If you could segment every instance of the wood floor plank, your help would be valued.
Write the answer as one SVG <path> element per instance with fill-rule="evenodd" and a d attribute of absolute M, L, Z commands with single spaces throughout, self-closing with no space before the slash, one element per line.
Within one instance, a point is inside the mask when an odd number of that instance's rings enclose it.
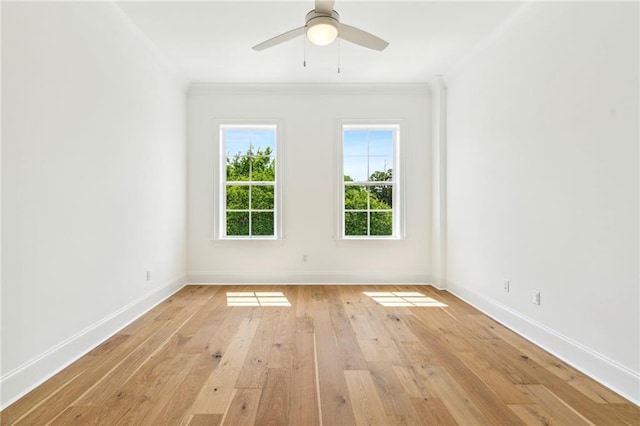
<path fill-rule="evenodd" d="M 196 361 L 197 355 L 180 353 L 176 351 L 167 350 L 165 354 L 160 355 L 157 363 L 148 363 L 122 387 L 118 393 L 105 402 L 102 407 L 101 418 L 108 417 L 114 420 L 116 424 L 129 424 L 134 425 L 153 424 L 150 420 L 155 418 L 172 397 L 172 393 L 166 391 L 166 389 L 174 389 L 186 375 Z"/>
<path fill-rule="evenodd" d="M 514 374 L 521 377 L 527 376 L 532 379 L 521 384 L 541 384 L 571 407 L 579 407 L 580 414 L 595 424 L 623 424 L 624 415 L 617 412 L 607 413 L 601 409 L 602 404 L 594 403 L 591 399 L 527 356 L 516 350 L 506 342 L 501 341 L 487 341 L 478 346 L 479 350 L 485 351 L 491 356 L 495 356 L 501 361 L 505 361 L 505 364 L 495 362 L 493 366 L 507 375 Z"/>
<path fill-rule="evenodd" d="M 198 305 L 184 307 L 177 307 L 177 311 L 165 320 L 160 321 L 162 325 L 159 330 L 134 349 L 116 365 L 99 377 L 86 392 L 73 402 L 74 405 L 103 405 L 107 399 L 120 392 L 120 388 L 141 368 L 148 362 L 152 360 L 154 355 L 173 339 L 175 342 L 175 337 L 179 328 L 191 318 L 197 311 Z"/>
<path fill-rule="evenodd" d="M 194 414 L 189 421 L 188 426 L 216 426 L 220 424 L 222 418 L 222 414 Z"/>
<path fill-rule="evenodd" d="M 64 410 L 61 415 L 48 424 L 52 426 L 87 425 L 95 425 L 100 423 L 100 407 L 90 406 L 72 406 Z"/>
<path fill-rule="evenodd" d="M 451 414 L 460 425 L 482 425 L 493 424 L 478 407 L 473 401 L 469 394 L 441 367 L 437 366 L 416 367 L 416 371 L 420 372 L 425 378 L 431 392 L 438 396 L 438 399 L 443 402 L 446 407 Z"/>
<path fill-rule="evenodd" d="M 528 341 L 490 318 L 483 315 L 478 315 L 473 318 L 474 322 L 482 325 L 486 328 L 491 330 L 491 333 L 498 337 L 528 357 L 547 369 L 552 373 L 568 383 L 596 403 L 609 403 L 613 404 L 626 403 L 626 400 L 607 388 L 591 379 L 555 357 L 543 349 L 532 344 Z"/>
<path fill-rule="evenodd" d="M 383 362 L 368 362 L 368 370 L 382 401 L 382 405 L 386 413 L 391 416 L 412 418 L 418 416 L 409 397 L 393 369 L 392 361 L 388 360 Z"/>
<path fill-rule="evenodd" d="M 285 368 L 290 369 L 293 362 L 293 358 L 295 342 L 296 328 L 296 312 L 294 308 L 286 307 L 278 310 L 277 323 L 275 327 L 275 332 L 272 344 L 269 350 L 269 357 L 268 364 L 269 368 Z M 286 294 L 294 295 L 293 291 L 289 289 Z"/>
<path fill-rule="evenodd" d="M 569 424 L 578 426 L 583 425 L 592 425 L 594 424 L 571 407 L 555 395 L 542 385 L 519 385 L 520 388 L 535 401 L 537 405 L 545 407 L 545 410 L 556 424 Z"/>
<path fill-rule="evenodd" d="M 348 389 L 355 419 L 355 424 L 359 425 L 388 425 L 387 416 L 385 412 L 382 408 L 382 402 L 376 388 L 370 373 L 368 370 L 345 370 L 344 374 Z"/>
<path fill-rule="evenodd" d="M 479 407 L 492 424 L 506 422 L 513 425 L 522 424 L 521 420 L 510 410 L 494 391 L 485 384 L 474 371 L 468 368 L 459 358 L 461 351 L 472 351 L 477 341 L 473 341 L 471 346 L 464 338 L 459 336 L 453 336 L 452 332 L 440 327 L 436 330 L 432 329 L 432 324 L 425 324 L 412 317 L 406 317 L 412 329 L 426 340 L 434 342 L 431 345 L 436 362 L 443 364 L 445 369 L 453 378 L 473 399 L 475 405 Z M 456 350 L 452 351 L 444 342 L 448 343 L 452 340 L 456 340 Z"/>
<path fill-rule="evenodd" d="M 236 331 L 245 317 L 244 312 L 222 309 L 224 319 L 218 328 L 213 330 L 205 326 L 209 331 L 207 336 L 202 336 L 202 341 L 199 345 L 198 359 L 179 385 L 170 391 L 174 396 L 169 402 L 165 404 L 162 410 L 155 418 L 149 420 L 158 423 L 163 422 L 168 425 L 181 424 L 186 424 L 191 415 L 190 409 L 205 383 L 219 364 L 227 350 Z M 195 353 L 195 349 L 184 353 Z"/>
<path fill-rule="evenodd" d="M 323 289 L 319 288 L 314 294 L 314 300 L 312 313 L 316 339 L 316 357 L 318 369 L 319 389 L 322 420 L 323 425 L 350 425 L 355 423 L 344 376 L 341 368 L 344 363 L 342 356 L 342 352 L 338 350 L 336 337 L 332 326 L 329 312 L 326 306 Z"/>
<path fill-rule="evenodd" d="M 90 370 L 87 375 L 81 378 L 74 386 L 79 392 L 73 392 L 76 396 L 81 395 L 86 389 L 87 384 L 94 384 L 95 380 L 128 355 L 129 351 L 158 331 L 155 319 L 163 313 L 162 308 L 168 307 L 170 302 L 167 300 L 142 317 L 99 345 L 87 354 L 10 406 L 2 411 L 2 420 L 8 424 L 14 423 L 18 419 L 35 410 L 36 405 L 40 406 L 43 401 L 51 399 L 62 387 L 67 385 L 72 377 L 75 381 L 79 377 L 79 373 L 84 372 L 90 366 L 101 365 L 99 371 Z M 61 405 L 67 405 L 71 402 L 69 398 L 73 397 L 66 391 L 65 398 Z M 41 407 L 48 412 L 43 417 L 51 415 L 50 407 Z M 57 401 L 59 395 L 53 399 Z"/>
<path fill-rule="evenodd" d="M 296 296 L 296 300 L 291 300 L 292 306 L 294 309 L 296 318 L 306 317 L 310 317 L 314 298 L 314 293 L 316 290 L 317 286 L 298 286 L 298 290 Z"/>
<path fill-rule="evenodd" d="M 531 404 L 532 400 L 506 377 L 491 366 L 491 361 L 473 352 L 461 352 L 457 355 L 465 365 L 488 387 L 498 396 L 500 400 L 506 404 Z"/>
<path fill-rule="evenodd" d="M 319 424 L 319 413 L 315 363 L 314 334 L 303 331 L 296 333 L 295 347 L 291 381 L 290 425 L 315 425 Z"/>
<path fill-rule="evenodd" d="M 550 426 L 557 424 L 550 414 L 542 407 L 535 404 L 523 404 L 521 405 L 509 405 L 509 408 L 521 418 L 525 424 L 529 425 Z"/>
<path fill-rule="evenodd" d="M 357 314 L 351 314 L 349 317 L 350 323 L 355 334 L 358 339 L 373 339 L 377 337 L 377 333 L 373 329 L 369 315 Z"/>
<path fill-rule="evenodd" d="M 613 419 L 618 419 L 622 425 L 635 426 L 640 425 L 640 407 L 637 406 L 631 403 L 621 403 L 623 404 L 614 403 L 612 404 L 600 404 L 599 407 L 605 415 Z"/>
<path fill-rule="evenodd" d="M 459 321 L 468 329 L 478 338 L 485 339 L 495 339 L 500 337 L 491 329 L 487 327 L 478 320 L 478 316 L 479 317 L 485 316 L 480 314 L 475 314 L 473 315 L 460 315 L 453 317 L 455 320 Z M 448 312 L 448 310 L 444 310 L 442 311 Z"/>
<path fill-rule="evenodd" d="M 247 318 L 242 321 L 219 365 L 213 372 L 203 386 L 194 403 L 191 409 L 192 414 L 224 414 L 241 369 L 249 349 L 251 342 L 259 324 L 260 320 Z"/>
<path fill-rule="evenodd" d="M 366 368 L 366 362 L 358 344 L 356 340 L 356 336 L 338 294 L 338 290 L 334 285 L 326 291 L 326 297 L 329 316 L 337 342 L 337 349 L 343 360 L 342 369 L 362 369 Z"/>
<path fill-rule="evenodd" d="M 223 425 L 236 426 L 250 426 L 254 424 L 262 391 L 262 389 L 237 389 L 224 416 Z"/>
<path fill-rule="evenodd" d="M 436 425 L 453 426 L 458 424 L 445 405 L 439 398 L 412 398 L 412 402 L 421 421 L 421 424 L 428 425 Z"/>
<path fill-rule="evenodd" d="M 262 388 L 267 378 L 267 367 L 271 348 L 276 330 L 276 326 L 278 322 L 279 309 L 271 307 L 264 310 L 260 319 L 260 323 L 252 340 L 244 363 L 242 367 L 237 381 L 235 385 L 238 388 Z"/>
<path fill-rule="evenodd" d="M 404 342 L 400 342 L 401 348 L 407 359 L 409 361 L 409 365 L 426 365 L 433 364 L 432 358 L 434 357 L 429 348 L 428 344 L 421 342 L 414 342 L 412 341 L 406 342 L 402 341 Z"/>
<path fill-rule="evenodd" d="M 174 425 L 263 424 L 324 426 L 386 423 L 396 425 L 551 424 L 640 425 L 640 408 L 450 294 L 427 286 L 409 285 L 317 286 L 268 285 L 198 286 L 186 286 L 0 413 L 1 425 Z M 384 307 L 363 292 L 417 292 L 442 302 L 447 307 Z M 234 307 L 227 304 L 227 292 L 272 292 L 283 292 L 291 303 L 290 307 Z"/>
<path fill-rule="evenodd" d="M 429 391 L 428 387 L 423 384 L 423 377 L 416 373 L 415 367 L 393 366 L 393 369 L 398 379 L 402 385 L 407 396 L 414 399 L 416 398 L 420 399 L 435 398 L 435 394 Z"/>
<path fill-rule="evenodd" d="M 268 373 L 267 380 L 261 394 L 255 421 L 255 425 L 288 425 L 290 416 L 289 409 L 291 386 L 289 378 L 289 370 L 282 368 L 269 368 Z"/>
<path fill-rule="evenodd" d="M 374 318 L 367 306 L 370 301 L 369 299 L 363 297 L 363 289 L 358 286 L 351 286 L 347 287 L 341 287 L 339 294 L 340 298 L 346 313 L 350 317 L 353 315 L 358 315 L 367 318 Z"/>
<path fill-rule="evenodd" d="M 199 353 L 206 348 L 211 338 L 222 325 L 227 318 L 232 309 L 226 305 L 226 297 L 223 291 L 219 291 L 208 297 L 207 301 L 188 325 L 186 325 L 183 334 L 188 335 L 189 339 L 181 348 L 181 352 L 195 353 Z"/>
<path fill-rule="evenodd" d="M 89 368 L 95 362 L 95 357 L 89 356 L 85 356 L 60 373 L 56 375 L 11 405 L 0 413 L 0 424 L 13 424 L 18 422 L 37 411 L 44 411 L 50 416 L 57 414 L 56 409 L 50 407 L 54 404 L 63 409 L 69 405 L 68 399 L 59 406 L 57 400 L 59 399 L 58 394 L 71 386 L 75 386 L 76 383 L 82 383 L 79 379 Z M 84 389 L 82 385 L 76 389 L 76 394 L 80 394 Z"/>
<path fill-rule="evenodd" d="M 113 383 L 107 377 L 116 374 L 124 378 L 118 385 L 124 382 L 131 374 L 133 369 L 139 368 L 151 355 L 175 333 L 175 329 L 195 313 L 201 304 L 197 301 L 185 308 L 177 307 L 167 309 L 172 313 L 164 316 L 160 315 L 150 323 L 143 333 L 125 341 L 112 351 L 103 357 L 92 355 L 87 359 L 93 359 L 94 367 L 87 370 L 76 378 L 70 386 L 66 386 L 64 392 L 57 392 L 46 404 L 42 404 L 36 409 L 31 411 L 20 420 L 25 424 L 40 424 L 57 417 L 68 407 L 72 405 L 101 405 L 83 399 L 102 384 L 106 386 Z M 93 395 L 102 402 L 109 395 L 102 388 L 102 391 L 96 391 Z M 125 364 L 124 360 L 136 359 L 135 363 Z M 169 301 L 164 301 L 165 306 L 170 305 Z M 184 298 L 189 298 L 192 293 L 188 293 Z M 165 326 L 158 328 L 159 323 Z"/>

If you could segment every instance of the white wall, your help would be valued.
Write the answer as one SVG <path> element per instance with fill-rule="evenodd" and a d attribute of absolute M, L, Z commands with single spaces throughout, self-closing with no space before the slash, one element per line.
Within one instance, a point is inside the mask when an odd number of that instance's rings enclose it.
<path fill-rule="evenodd" d="M 2 382 L 2 407 L 74 359 L 181 286 L 185 282 L 186 243 L 186 85 L 158 58 L 113 3 L 2 3 Z M 151 281 L 146 281 L 146 269 L 151 270 Z"/>
<path fill-rule="evenodd" d="M 193 86 L 189 97 L 188 228 L 188 269 L 190 282 L 233 283 L 241 282 L 260 283 L 284 282 L 293 283 L 427 282 L 429 269 L 430 214 L 429 205 L 429 97 L 426 87 L 403 87 L 295 86 L 260 87 Z M 214 140 L 216 119 L 251 119 L 280 119 L 283 126 L 282 165 L 284 177 L 283 190 L 284 239 L 278 242 L 252 241 L 212 241 L 213 208 Z M 336 241 L 336 175 L 337 120 L 342 118 L 402 119 L 401 137 L 404 150 L 406 185 L 406 239 L 398 241 Z M 308 262 L 303 262 L 303 254 L 308 255 Z"/>
<path fill-rule="evenodd" d="M 448 289 L 479 306 L 489 313 L 635 401 L 640 401 L 639 232 L 639 83 L 638 3 L 570 3 L 531 3 L 503 33 L 448 78 L 448 206 Z M 532 291 L 541 291 L 541 306 L 532 305 Z M 504 279 L 510 280 L 511 292 L 503 292 Z"/>

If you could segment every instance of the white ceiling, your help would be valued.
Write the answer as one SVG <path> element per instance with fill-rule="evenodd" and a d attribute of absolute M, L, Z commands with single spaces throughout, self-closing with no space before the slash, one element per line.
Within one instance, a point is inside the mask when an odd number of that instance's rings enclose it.
<path fill-rule="evenodd" d="M 267 39 L 304 24 L 305 14 L 315 6 L 313 0 L 297 1 L 279 2 L 266 1 L 134 2 L 125 1 L 117 3 L 137 26 L 191 82 L 236 83 L 417 83 L 426 82 L 435 75 L 445 73 L 491 35 L 522 6 L 520 2 L 348 1 L 337 1 L 334 8 L 339 12 L 341 21 L 377 35 L 390 43 L 386 50 L 379 52 L 360 47 L 344 41 L 339 43 L 341 74 L 337 74 L 338 60 L 338 42 L 322 48 L 306 42 L 306 67 L 303 67 L 304 36 L 260 52 L 253 51 L 251 47 Z"/>

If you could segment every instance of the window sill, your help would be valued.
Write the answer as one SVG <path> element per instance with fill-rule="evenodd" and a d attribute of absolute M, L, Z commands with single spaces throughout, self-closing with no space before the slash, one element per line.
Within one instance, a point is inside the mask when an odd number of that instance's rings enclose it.
<path fill-rule="evenodd" d="M 388 242 L 392 244 L 405 240 L 405 238 L 399 237 L 339 237 L 335 239 L 335 245 L 352 246 L 361 246 L 369 242 L 376 245 L 384 244 Z"/>
<path fill-rule="evenodd" d="M 211 241 L 213 245 L 231 247 L 235 246 L 239 247 L 254 246 L 281 246 L 284 242 L 284 238 L 274 237 L 267 237 L 263 238 L 251 237 L 242 238 L 244 237 L 226 238 L 212 238 Z"/>

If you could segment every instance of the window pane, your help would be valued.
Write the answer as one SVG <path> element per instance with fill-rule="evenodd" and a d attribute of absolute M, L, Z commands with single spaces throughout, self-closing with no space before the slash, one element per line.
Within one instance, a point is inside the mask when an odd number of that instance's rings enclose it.
<path fill-rule="evenodd" d="M 251 159 L 252 164 L 252 168 L 251 181 L 275 181 L 275 157 L 255 157 Z"/>
<path fill-rule="evenodd" d="M 274 235 L 274 212 L 252 212 L 252 234 L 256 236 L 265 236 Z"/>
<path fill-rule="evenodd" d="M 227 166 L 226 175 L 227 181 L 246 181 L 250 180 L 250 158 L 246 156 L 242 156 L 236 155 L 237 156 L 227 158 Z"/>
<path fill-rule="evenodd" d="M 226 197 L 226 207 L 228 210 L 249 209 L 249 186 L 243 186 L 231 185 L 226 187 L 227 192 Z"/>
<path fill-rule="evenodd" d="M 345 236 L 367 236 L 367 212 L 345 212 Z"/>
<path fill-rule="evenodd" d="M 367 209 L 368 193 L 367 187 L 363 186 L 357 186 L 345 185 L 345 199 L 344 201 L 346 210 L 359 209 Z"/>
<path fill-rule="evenodd" d="M 392 236 L 392 212 L 371 212 L 370 217 L 371 235 L 384 236 Z"/>
<path fill-rule="evenodd" d="M 251 139 L 252 151 L 254 155 L 272 155 L 275 151 L 275 141 L 276 133 L 274 128 L 270 128 L 268 129 L 254 129 L 251 133 Z"/>
<path fill-rule="evenodd" d="M 351 181 L 357 181 L 362 182 L 368 180 L 368 158 L 365 156 L 350 156 L 344 158 L 343 169 L 343 174 L 349 177 Z M 345 180 L 349 180 L 346 177 Z"/>
<path fill-rule="evenodd" d="M 354 155 L 359 155 L 364 156 L 368 155 L 367 136 L 368 130 L 344 130 L 343 137 L 343 155 L 347 156 Z"/>
<path fill-rule="evenodd" d="M 227 236 L 249 236 L 249 212 L 227 212 Z"/>
<path fill-rule="evenodd" d="M 260 210 L 267 209 L 274 209 L 274 187 L 270 185 L 268 186 L 251 186 L 251 208 Z"/>
<path fill-rule="evenodd" d="M 393 130 L 376 130 L 369 133 L 369 155 L 378 156 L 378 155 L 391 157 L 393 154 Z"/>
<path fill-rule="evenodd" d="M 369 162 L 370 180 L 376 181 L 383 180 L 391 180 L 391 174 L 389 171 L 393 169 L 393 157 L 370 157 Z"/>
<path fill-rule="evenodd" d="M 225 152 L 226 156 L 230 157 L 239 154 L 243 155 L 249 152 L 251 140 L 250 130 L 238 128 L 239 129 L 226 129 L 224 132 Z"/>
<path fill-rule="evenodd" d="M 393 205 L 393 189 L 392 185 L 382 185 L 378 186 L 373 186 L 369 188 L 371 193 L 370 204 L 371 210 L 390 210 Z"/>

